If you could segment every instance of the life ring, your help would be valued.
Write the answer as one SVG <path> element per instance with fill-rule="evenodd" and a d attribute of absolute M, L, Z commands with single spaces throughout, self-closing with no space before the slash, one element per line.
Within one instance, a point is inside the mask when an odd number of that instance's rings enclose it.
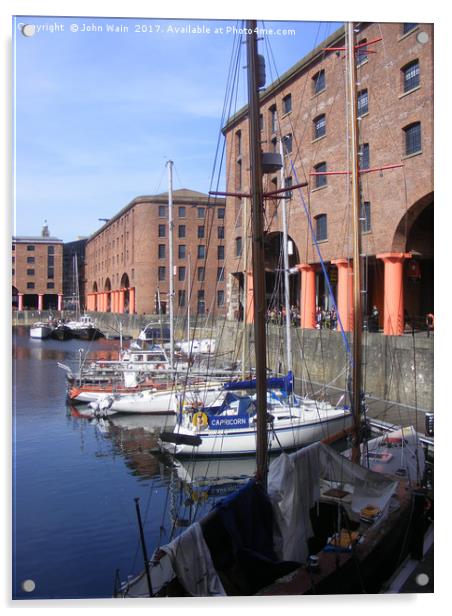
<path fill-rule="evenodd" d="M 193 414 L 192 422 L 193 426 L 199 428 L 203 428 L 207 426 L 208 424 L 208 419 L 206 413 L 199 411 Z"/>

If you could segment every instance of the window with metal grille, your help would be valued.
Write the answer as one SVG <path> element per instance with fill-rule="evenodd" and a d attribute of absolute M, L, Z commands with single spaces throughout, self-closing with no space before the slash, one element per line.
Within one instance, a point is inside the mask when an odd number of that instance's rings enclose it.
<path fill-rule="evenodd" d="M 327 240 L 327 214 L 322 214 L 315 217 L 316 225 L 316 241 L 323 241 Z"/>
<path fill-rule="evenodd" d="M 327 185 L 327 176 L 325 175 L 321 175 L 322 173 L 326 173 L 327 169 L 327 165 L 326 162 L 321 162 L 314 167 L 315 172 L 319 174 L 315 176 L 315 188 L 319 188 Z"/>
<path fill-rule="evenodd" d="M 324 69 L 321 69 L 313 78 L 313 90 L 314 94 L 317 94 L 324 90 L 326 86 L 325 73 Z"/>
<path fill-rule="evenodd" d="M 359 92 L 358 91 L 357 104 L 357 111 L 358 117 L 362 117 L 364 115 L 368 113 L 369 109 L 368 102 L 368 90 L 366 89 Z"/>
<path fill-rule="evenodd" d="M 314 139 L 320 138 L 326 134 L 326 116 L 323 114 L 314 119 Z"/>
<path fill-rule="evenodd" d="M 419 86 L 420 82 L 420 71 L 419 62 L 420 61 L 416 60 L 405 66 L 402 70 L 403 74 L 403 84 L 404 92 L 407 92 Z"/>
<path fill-rule="evenodd" d="M 366 201 L 361 203 L 360 210 L 360 214 L 361 230 L 364 234 L 371 231 L 371 206 L 370 202 Z"/>
<path fill-rule="evenodd" d="M 405 140 L 405 154 L 408 155 L 420 152 L 421 150 L 421 122 L 416 122 L 404 128 Z"/>
<path fill-rule="evenodd" d="M 370 159 L 369 144 L 365 143 L 366 144 L 361 144 L 359 147 L 359 165 L 360 169 L 369 169 L 370 167 Z"/>

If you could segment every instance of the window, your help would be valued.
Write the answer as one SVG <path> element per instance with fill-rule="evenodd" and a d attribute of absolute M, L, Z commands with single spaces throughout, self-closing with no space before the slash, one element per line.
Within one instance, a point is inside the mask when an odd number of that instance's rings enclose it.
<path fill-rule="evenodd" d="M 162 238 L 166 237 L 166 225 L 164 224 L 159 224 L 158 227 L 158 237 Z"/>
<path fill-rule="evenodd" d="M 35 287 L 35 283 L 31 282 L 27 282 L 27 289 L 34 289 Z"/>
<path fill-rule="evenodd" d="M 241 237 L 237 237 L 236 239 L 235 237 L 235 256 L 237 257 L 241 256 L 242 252 L 242 239 Z"/>
<path fill-rule="evenodd" d="M 27 245 L 27 251 L 35 251 L 35 246 L 33 245 Z"/>
<path fill-rule="evenodd" d="M 164 266 L 159 266 L 158 269 L 158 280 L 160 281 L 164 281 L 166 277 L 166 267 Z"/>
<path fill-rule="evenodd" d="M 197 270 L 197 279 L 199 282 L 203 282 L 205 278 L 205 268 L 203 267 L 198 267 Z"/>
<path fill-rule="evenodd" d="M 218 260 L 224 260 L 224 256 L 225 252 L 224 247 L 223 245 L 219 245 L 218 247 L 217 245 L 217 256 Z"/>
<path fill-rule="evenodd" d="M 197 217 L 200 218 L 204 218 L 205 216 L 205 207 L 198 207 L 197 210 Z"/>
<path fill-rule="evenodd" d="M 270 115 L 270 124 L 271 132 L 272 134 L 277 132 L 277 109 L 275 105 L 274 105 L 269 109 Z"/>
<path fill-rule="evenodd" d="M 327 176 L 325 175 L 316 175 L 315 178 L 315 188 L 319 188 L 327 185 Z M 315 173 L 320 174 L 324 173 L 327 171 L 327 167 L 326 162 L 322 162 L 320 163 L 314 167 Z"/>
<path fill-rule="evenodd" d="M 361 144 L 359 147 L 359 168 L 364 170 L 365 169 L 369 169 L 370 167 L 370 163 L 369 144 Z"/>
<path fill-rule="evenodd" d="M 217 268 L 217 282 L 225 281 L 224 280 L 224 267 L 221 267 Z"/>
<path fill-rule="evenodd" d="M 371 209 L 370 202 L 362 202 L 361 205 L 360 212 L 361 230 L 363 233 L 367 233 L 371 231 Z"/>
<path fill-rule="evenodd" d="M 35 257 L 27 257 L 27 263 L 30 264 L 35 263 Z"/>
<path fill-rule="evenodd" d="M 217 229 L 217 238 L 220 239 L 224 239 L 224 226 L 219 226 Z"/>
<path fill-rule="evenodd" d="M 160 259 L 164 259 L 166 256 L 166 245 L 164 244 L 159 244 L 158 247 L 158 258 Z"/>
<path fill-rule="evenodd" d="M 236 164 L 236 176 L 235 180 L 236 190 L 240 191 L 242 188 L 242 162 L 240 159 Z"/>
<path fill-rule="evenodd" d="M 292 186 L 292 177 L 290 176 L 284 179 L 284 187 L 290 189 Z M 291 199 L 292 197 L 292 190 L 288 190 L 284 195 L 285 198 L 287 199 Z"/>
<path fill-rule="evenodd" d="M 181 238 L 185 238 L 186 236 L 186 226 L 184 225 L 179 225 L 178 228 L 178 237 Z"/>
<path fill-rule="evenodd" d="M 365 62 L 368 58 L 367 39 L 362 39 L 358 44 L 356 50 L 356 64 L 359 65 Z"/>
<path fill-rule="evenodd" d="M 242 134 L 240 130 L 239 129 L 236 133 L 236 155 L 238 158 L 241 154 L 241 146 Z"/>
<path fill-rule="evenodd" d="M 197 299 L 198 299 L 197 306 L 199 315 L 200 314 L 204 314 L 205 312 L 205 297 L 204 290 L 198 290 Z"/>
<path fill-rule="evenodd" d="M 316 241 L 323 241 L 327 240 L 327 214 L 322 214 L 315 217 L 316 225 Z"/>
<path fill-rule="evenodd" d="M 421 126 L 420 122 L 411 124 L 403 129 L 405 134 L 405 154 L 409 155 L 417 153 L 421 151 Z"/>
<path fill-rule="evenodd" d="M 326 133 L 326 116 L 323 114 L 314 119 L 314 139 L 317 139 L 324 136 Z"/>
<path fill-rule="evenodd" d="M 48 267 L 47 276 L 48 279 L 53 279 L 54 277 L 54 268 L 52 267 Z"/>
<path fill-rule="evenodd" d="M 325 90 L 326 84 L 325 77 L 325 73 L 324 69 L 321 69 L 313 78 L 313 94 L 317 94 Z"/>
<path fill-rule="evenodd" d="M 180 307 L 184 307 L 186 304 L 186 291 L 184 290 L 178 290 L 178 306 Z"/>
<path fill-rule="evenodd" d="M 283 98 L 283 113 L 286 114 L 292 111 L 292 101 L 291 94 L 289 94 Z"/>
<path fill-rule="evenodd" d="M 420 61 L 416 60 L 402 68 L 403 78 L 403 91 L 407 92 L 419 86 L 420 82 L 420 71 L 419 62 Z"/>
<path fill-rule="evenodd" d="M 220 307 L 224 306 L 224 290 L 218 290 L 217 293 L 217 306 Z"/>
<path fill-rule="evenodd" d="M 48 258 L 47 263 L 48 267 L 53 267 L 54 265 L 54 256 L 52 255 L 48 255 Z"/>
<path fill-rule="evenodd" d="M 204 259 L 205 257 L 205 246 L 203 245 L 198 245 L 197 255 L 198 259 Z"/>
<path fill-rule="evenodd" d="M 35 270 L 33 269 L 27 269 L 26 272 L 28 276 L 34 276 L 35 274 Z"/>
<path fill-rule="evenodd" d="M 418 25 L 417 23 L 403 23 L 402 26 L 402 34 L 406 34 L 410 32 L 415 29 Z"/>
<path fill-rule="evenodd" d="M 289 155 L 292 151 L 292 134 L 288 134 L 283 137 L 283 149 L 284 155 Z"/>
<path fill-rule="evenodd" d="M 161 218 L 166 218 L 167 216 L 167 206 L 160 205 L 158 208 L 158 216 Z"/>
<path fill-rule="evenodd" d="M 47 289 L 54 289 L 55 285 L 54 282 L 47 282 Z"/>
<path fill-rule="evenodd" d="M 184 206 L 179 206 L 178 210 L 178 214 L 179 218 L 185 218 L 186 216 L 186 207 Z"/>
<path fill-rule="evenodd" d="M 259 127 L 260 131 L 262 131 L 264 127 L 264 121 L 263 114 L 260 114 L 259 117 Z"/>
<path fill-rule="evenodd" d="M 179 266 L 178 269 L 178 280 L 181 281 L 185 281 L 186 270 L 185 266 Z"/>
<path fill-rule="evenodd" d="M 218 219 L 224 219 L 225 209 L 226 208 L 221 207 L 217 209 L 217 215 Z"/>
<path fill-rule="evenodd" d="M 205 228 L 203 224 L 202 226 L 198 226 L 198 228 L 197 235 L 198 239 L 203 239 L 205 236 Z"/>
<path fill-rule="evenodd" d="M 368 107 L 368 90 L 366 89 L 359 92 L 358 91 L 357 104 L 357 109 L 358 117 L 362 117 L 363 115 L 367 114 L 369 110 Z"/>
<path fill-rule="evenodd" d="M 48 246 L 48 250 L 47 250 L 49 255 L 53 255 L 55 252 L 55 247 L 53 246 Z"/>
<path fill-rule="evenodd" d="M 181 259 L 185 259 L 186 257 L 186 245 L 182 245 L 182 244 L 178 246 L 178 257 Z"/>

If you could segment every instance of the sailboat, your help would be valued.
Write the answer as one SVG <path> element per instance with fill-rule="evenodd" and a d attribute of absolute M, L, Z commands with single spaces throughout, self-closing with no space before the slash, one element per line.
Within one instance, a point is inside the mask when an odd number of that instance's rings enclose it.
<path fill-rule="evenodd" d="M 425 493 L 416 480 L 394 472 L 386 473 L 361 463 L 367 455 L 361 440 L 361 413 L 362 407 L 360 342 L 361 324 L 359 269 L 355 266 L 355 311 L 353 381 L 350 396 L 353 418 L 352 447 L 349 456 L 340 454 L 325 442 L 318 442 L 290 454 L 282 453 L 268 465 L 268 394 L 265 360 L 264 300 L 263 233 L 260 217 L 261 183 L 258 123 L 259 113 L 256 80 L 257 50 L 256 21 L 249 21 L 247 43 L 249 82 L 249 118 L 252 180 L 254 289 L 255 294 L 256 394 L 256 477 L 223 501 L 202 520 L 193 524 L 170 543 L 157 549 L 151 559 L 147 559 L 142 528 L 141 533 L 145 568 L 141 574 L 121 585 L 114 595 L 123 597 L 260 595 L 372 593 L 378 590 L 407 552 L 421 558 L 426 519 L 424 515 Z M 354 251 L 355 265 L 359 263 L 359 169 L 357 161 L 353 170 L 355 234 Z M 403 431 L 378 444 L 379 463 L 382 467 L 390 458 L 392 445 L 404 447 L 409 436 Z M 356 85 L 353 24 L 347 24 L 349 83 Z M 354 131 L 352 152 L 356 161 L 357 143 Z M 396 463 L 402 463 L 403 453 Z"/>
<path fill-rule="evenodd" d="M 80 306 L 80 297 L 77 254 L 74 254 L 73 259 L 74 275 L 75 293 L 76 319 L 63 324 L 72 332 L 73 337 L 85 340 L 94 340 L 104 336 L 103 332 L 98 328 L 90 315 L 81 315 Z"/>

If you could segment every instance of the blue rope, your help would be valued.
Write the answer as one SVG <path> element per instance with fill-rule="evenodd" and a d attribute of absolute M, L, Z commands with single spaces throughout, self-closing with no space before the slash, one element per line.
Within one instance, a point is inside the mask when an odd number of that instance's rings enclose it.
<path fill-rule="evenodd" d="M 332 290 L 330 281 L 323 258 L 322 257 L 316 237 L 311 217 L 304 199 L 301 188 L 298 189 L 306 215 L 311 234 L 320 262 L 327 284 L 330 297 L 337 315 L 337 321 L 338 321 L 341 333 L 351 364 L 353 365 L 353 359 L 352 354 L 348 340 L 343 327 L 337 306 Z M 295 183 L 298 184 L 300 183 L 292 160 L 290 161 L 293 174 L 295 178 Z"/>

